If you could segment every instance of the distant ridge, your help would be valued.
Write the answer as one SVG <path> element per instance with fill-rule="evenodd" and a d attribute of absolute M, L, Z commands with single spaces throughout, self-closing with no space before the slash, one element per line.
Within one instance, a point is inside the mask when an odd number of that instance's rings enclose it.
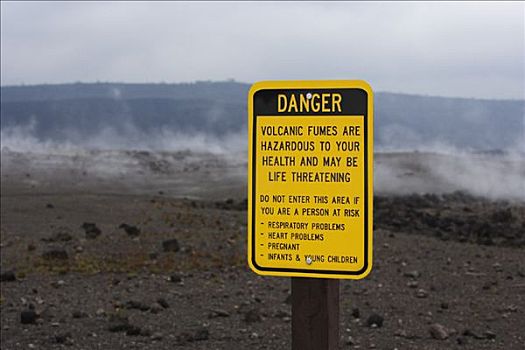
<path fill-rule="evenodd" d="M 98 83 L 43 84 L 39 85 L 5 86 L 1 87 L 2 102 L 31 101 L 37 101 L 94 98 L 128 99 L 143 98 L 160 98 L 191 99 L 197 96 L 215 99 L 237 99 L 243 96 L 249 88 L 248 84 L 233 82 L 213 82 L 200 81 L 193 83 L 181 83 L 177 84 L 157 83 L 147 83 L 143 84 L 127 83 L 112 83 L 108 82 Z"/>
<path fill-rule="evenodd" d="M 107 128 L 123 134 L 133 128 L 133 137 L 137 137 L 137 131 L 151 138 L 161 130 L 190 134 L 202 133 L 217 136 L 234 133 L 243 133 L 246 129 L 246 100 L 250 85 L 231 81 L 221 82 L 203 82 L 173 84 L 83 83 L 16 86 L 1 86 L 1 127 L 3 132 L 15 128 L 30 125 L 33 136 L 40 140 L 67 141 L 81 142 L 97 135 Z M 513 149 L 524 146 L 525 100 L 494 100 L 438 97 L 379 92 L 375 96 L 376 123 L 375 136 L 376 147 L 388 149 L 424 149 L 435 145 L 480 151 Z"/>

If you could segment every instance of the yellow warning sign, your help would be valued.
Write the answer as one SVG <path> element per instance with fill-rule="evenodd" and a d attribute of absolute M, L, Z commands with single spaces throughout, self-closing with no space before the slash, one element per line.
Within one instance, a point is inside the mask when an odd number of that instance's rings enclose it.
<path fill-rule="evenodd" d="M 251 88 L 248 101 L 249 129 L 248 206 L 248 261 L 252 270 L 261 275 L 362 279 L 370 272 L 372 266 L 373 136 L 373 96 L 370 86 L 362 81 L 282 81 L 256 83 Z"/>

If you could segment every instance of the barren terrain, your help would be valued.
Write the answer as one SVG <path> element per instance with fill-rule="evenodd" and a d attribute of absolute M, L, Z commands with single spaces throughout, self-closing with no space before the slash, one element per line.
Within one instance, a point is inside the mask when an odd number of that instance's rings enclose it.
<path fill-rule="evenodd" d="M 122 152 L 87 152 L 79 154 L 36 154 L 2 151 L 1 198 L 1 349 L 176 349 L 290 349 L 291 329 L 290 278 L 259 277 L 248 269 L 246 261 L 246 162 L 244 156 L 179 153 Z M 341 281 L 340 348 L 346 349 L 523 349 L 525 321 L 525 204 L 522 190 L 525 185 L 515 179 L 525 175 L 524 161 L 508 160 L 499 162 L 482 157 L 470 163 L 458 158 L 425 154 L 381 154 L 376 157 L 374 232 L 374 266 L 370 277 L 360 281 Z M 471 185 L 463 176 L 477 166 L 486 170 L 485 180 Z M 436 170 L 457 176 L 455 181 Z M 494 179 L 499 168 L 502 179 Z"/>

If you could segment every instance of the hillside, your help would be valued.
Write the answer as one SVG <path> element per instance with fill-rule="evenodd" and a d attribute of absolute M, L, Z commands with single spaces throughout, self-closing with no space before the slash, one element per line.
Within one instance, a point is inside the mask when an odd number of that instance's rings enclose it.
<path fill-rule="evenodd" d="M 28 127 L 32 137 L 44 141 L 69 142 L 81 145 L 109 129 L 123 137 L 136 139 L 136 148 L 149 148 L 141 140 L 167 133 L 202 134 L 220 137 L 226 134 L 244 133 L 246 129 L 246 102 L 249 85 L 235 82 L 197 82 L 181 84 L 76 83 L 72 84 L 23 86 L 6 86 L 1 88 L 1 124 L 3 136 L 20 127 Z M 480 151 L 516 149 L 523 146 L 525 104 L 524 100 L 486 100 L 436 97 L 377 92 L 375 96 L 376 125 L 375 136 L 376 147 L 391 149 L 425 149 L 443 146 Z"/>

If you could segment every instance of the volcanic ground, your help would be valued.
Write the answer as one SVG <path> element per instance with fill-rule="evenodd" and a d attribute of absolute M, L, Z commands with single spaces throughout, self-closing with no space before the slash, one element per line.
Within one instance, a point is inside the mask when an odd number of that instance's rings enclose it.
<path fill-rule="evenodd" d="M 123 151 L 49 154 L 18 153 L 3 149 L 1 181 L 1 349 L 291 349 L 291 327 L 290 278 L 260 277 L 249 270 L 246 261 L 246 157 L 179 152 L 163 153 Z M 376 156 L 376 193 L 374 201 L 374 259 L 372 272 L 365 280 L 340 282 L 340 349 L 523 349 L 525 342 L 525 203 L 522 190 L 524 170 L 523 161 L 488 161 L 485 157 L 473 164 L 450 156 L 404 153 Z M 466 181 L 463 175 L 481 163 L 483 169 L 505 168 L 511 162 L 512 171 L 502 171 L 498 189 L 489 181 Z M 446 174 L 456 171 L 457 182 L 436 171 L 438 162 Z"/>

